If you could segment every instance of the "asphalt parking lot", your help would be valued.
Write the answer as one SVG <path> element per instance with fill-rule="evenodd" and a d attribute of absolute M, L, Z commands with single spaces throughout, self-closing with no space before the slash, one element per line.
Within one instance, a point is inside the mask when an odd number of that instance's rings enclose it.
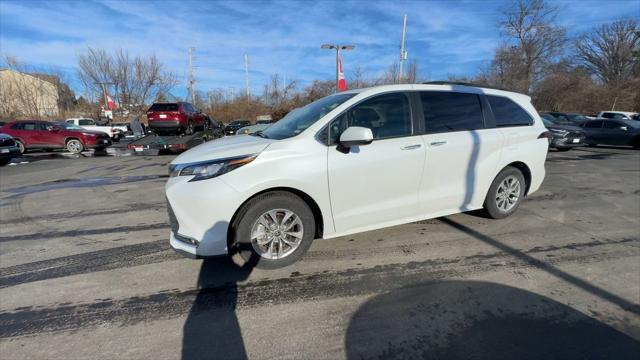
<path fill-rule="evenodd" d="M 128 358 L 268 358 L 348 359 L 371 358 L 588 358 L 637 359 L 640 354 L 640 152 L 628 149 L 583 148 L 565 152 L 550 152 L 547 163 L 547 177 L 541 190 L 529 197 L 515 215 L 503 220 L 489 220 L 474 214 L 459 214 L 331 240 L 316 241 L 303 260 L 289 267 L 273 271 L 242 268 L 227 260 L 199 261 L 184 258 L 170 250 L 163 189 L 171 156 L 79 156 L 33 154 L 21 164 L 0 168 L 0 357 L 5 359 Z"/>

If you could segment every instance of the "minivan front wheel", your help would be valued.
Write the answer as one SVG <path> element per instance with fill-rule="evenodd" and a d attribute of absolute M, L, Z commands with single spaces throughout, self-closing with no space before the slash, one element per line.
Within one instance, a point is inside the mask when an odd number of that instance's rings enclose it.
<path fill-rule="evenodd" d="M 233 247 L 247 263 L 262 269 L 273 269 L 282 267 L 292 264 L 301 258 L 310 246 L 315 234 L 315 221 L 313 213 L 309 207 L 302 199 L 295 195 L 287 192 L 277 191 L 259 195 L 245 204 L 238 214 L 232 228 L 235 234 Z"/>
<path fill-rule="evenodd" d="M 515 212 L 524 198 L 526 183 L 521 171 L 513 167 L 507 167 L 500 172 L 493 182 L 485 199 L 484 208 L 487 214 L 490 218 L 497 219 L 505 218 Z"/>

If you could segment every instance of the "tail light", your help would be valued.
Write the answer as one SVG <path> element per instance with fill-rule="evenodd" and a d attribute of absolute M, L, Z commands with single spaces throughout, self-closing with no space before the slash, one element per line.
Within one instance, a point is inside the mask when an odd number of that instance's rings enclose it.
<path fill-rule="evenodd" d="M 538 136 L 538 139 L 546 138 L 547 139 L 549 143 L 551 143 L 553 136 L 551 132 L 550 131 L 546 131 L 542 133 Z"/>

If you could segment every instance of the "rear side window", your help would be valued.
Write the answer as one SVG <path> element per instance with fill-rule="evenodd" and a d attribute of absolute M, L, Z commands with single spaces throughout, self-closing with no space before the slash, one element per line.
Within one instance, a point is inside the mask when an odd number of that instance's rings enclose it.
<path fill-rule="evenodd" d="M 157 104 L 153 104 L 149 110 L 150 111 L 157 112 L 174 111 L 178 111 L 178 105 L 174 103 L 155 103 Z"/>
<path fill-rule="evenodd" d="M 602 126 L 603 121 L 601 120 L 596 120 L 592 121 L 588 121 L 584 126 L 586 128 L 601 128 Z"/>
<path fill-rule="evenodd" d="M 488 94 L 487 98 L 493 113 L 495 120 L 496 127 L 522 126 L 533 125 L 533 118 L 523 109 L 509 98 L 498 96 L 489 96 Z"/>
<path fill-rule="evenodd" d="M 479 96 L 475 94 L 460 93 L 454 92 L 421 92 L 420 96 L 421 98 L 424 116 L 426 133 L 434 133 L 460 131 L 482 129 L 484 126 L 482 110 Z"/>
<path fill-rule="evenodd" d="M 20 130 L 24 129 L 24 123 L 16 123 L 11 126 L 11 129 L 16 130 Z"/>
<path fill-rule="evenodd" d="M 79 121 L 79 125 L 82 126 L 86 126 L 95 125 L 95 122 L 93 120 L 89 119 L 80 119 Z"/>

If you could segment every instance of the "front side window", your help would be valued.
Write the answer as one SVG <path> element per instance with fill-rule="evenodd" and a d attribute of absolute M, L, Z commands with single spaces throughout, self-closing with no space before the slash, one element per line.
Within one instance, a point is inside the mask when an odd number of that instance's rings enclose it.
<path fill-rule="evenodd" d="M 509 98 L 498 96 L 487 95 L 487 98 L 493 113 L 495 120 L 496 127 L 522 126 L 531 125 L 533 124 L 533 119 L 527 112 Z"/>
<path fill-rule="evenodd" d="M 420 96 L 422 104 L 424 116 L 426 133 L 435 133 L 461 131 L 481 129 L 484 127 L 482 110 L 479 96 L 474 94 L 451 92 L 433 92 L 421 92 Z"/>
<path fill-rule="evenodd" d="M 37 123 L 37 130 L 42 131 L 47 131 L 49 126 L 51 126 L 47 123 Z"/>
<path fill-rule="evenodd" d="M 256 135 L 273 139 L 283 139 L 292 137 L 298 135 L 337 107 L 355 95 L 356 94 L 337 94 L 324 97 L 301 108 L 296 109 L 290 112 L 283 118 L 266 129 Z"/>
<path fill-rule="evenodd" d="M 412 135 L 412 128 L 409 102 L 407 96 L 403 93 L 393 93 L 376 96 L 356 105 L 341 115 L 332 122 L 329 128 L 330 144 L 337 144 L 340 134 L 350 126 L 366 127 L 372 130 L 374 140 L 407 136 Z"/>
<path fill-rule="evenodd" d="M 610 121 L 604 121 L 603 128 L 608 129 L 615 129 L 619 128 L 624 125 L 620 122 L 608 120 Z"/>

